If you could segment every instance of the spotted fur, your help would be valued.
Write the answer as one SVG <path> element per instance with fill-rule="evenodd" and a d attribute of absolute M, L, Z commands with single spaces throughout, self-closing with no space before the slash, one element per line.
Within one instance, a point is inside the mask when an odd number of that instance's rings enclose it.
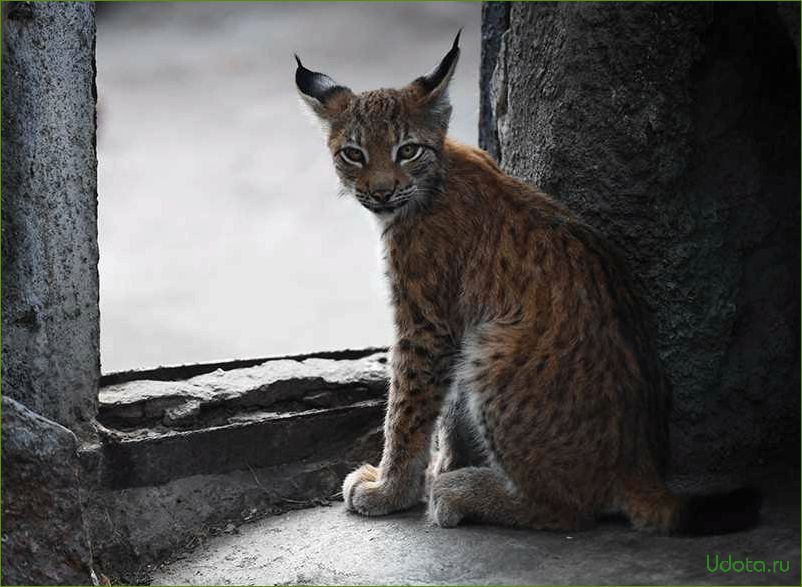
<path fill-rule="evenodd" d="M 668 448 L 669 392 L 660 371 L 649 320 L 618 256 L 598 234 L 545 194 L 503 173 L 488 154 L 445 137 L 451 109 L 446 91 L 460 52 L 456 42 L 446 57 L 432 72 L 402 88 L 356 93 L 300 65 L 296 77 L 299 90 L 325 124 L 335 167 L 345 189 L 381 220 L 398 337 L 392 351 L 392 376 L 386 415 L 384 455 L 379 466 L 364 465 L 346 477 L 342 490 L 348 509 L 367 515 L 381 515 L 412 506 L 427 494 L 430 519 L 442 526 L 452 526 L 466 519 L 500 524 L 568 530 L 586 526 L 598 512 L 617 510 L 627 513 L 639 528 L 676 529 L 683 501 L 666 490 L 662 479 Z M 409 142 L 423 149 L 411 162 L 393 158 L 399 146 Z"/>

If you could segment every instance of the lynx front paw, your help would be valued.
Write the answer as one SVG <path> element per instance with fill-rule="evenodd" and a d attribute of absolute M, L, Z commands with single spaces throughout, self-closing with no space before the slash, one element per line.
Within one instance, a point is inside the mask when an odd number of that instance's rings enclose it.
<path fill-rule="evenodd" d="M 409 493 L 408 488 L 414 484 L 391 483 L 382 478 L 381 469 L 367 464 L 349 474 L 345 479 L 343 485 L 343 497 L 347 509 L 367 516 L 379 516 L 407 508 L 414 504 L 417 496 Z M 398 491 L 399 487 L 404 489 L 405 484 L 407 491 Z"/>

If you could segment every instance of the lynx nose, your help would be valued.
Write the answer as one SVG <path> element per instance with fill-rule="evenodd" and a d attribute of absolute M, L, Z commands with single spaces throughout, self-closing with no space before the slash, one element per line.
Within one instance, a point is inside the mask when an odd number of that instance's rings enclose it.
<path fill-rule="evenodd" d="M 395 192 L 396 190 L 396 185 L 384 184 L 382 185 L 372 186 L 369 193 L 372 200 L 378 203 L 386 203 Z"/>
<path fill-rule="evenodd" d="M 393 194 L 395 190 L 391 188 L 385 189 L 373 189 L 370 194 L 371 199 L 378 203 L 386 203 Z"/>

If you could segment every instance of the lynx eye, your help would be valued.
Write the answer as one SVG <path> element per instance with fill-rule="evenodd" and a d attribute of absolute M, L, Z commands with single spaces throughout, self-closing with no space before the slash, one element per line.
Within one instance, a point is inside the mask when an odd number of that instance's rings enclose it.
<path fill-rule="evenodd" d="M 407 143 L 398 148 L 397 153 L 397 159 L 400 161 L 408 161 L 416 159 L 422 151 L 422 146 L 412 143 Z"/>
<path fill-rule="evenodd" d="M 365 163 L 365 157 L 363 152 L 359 149 L 352 147 L 344 147 L 340 152 L 341 157 L 347 162 L 353 164 L 360 164 L 360 165 Z"/>

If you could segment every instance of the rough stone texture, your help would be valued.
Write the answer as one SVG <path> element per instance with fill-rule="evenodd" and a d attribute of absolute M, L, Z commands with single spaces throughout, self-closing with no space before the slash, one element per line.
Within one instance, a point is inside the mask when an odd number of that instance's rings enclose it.
<path fill-rule="evenodd" d="M 96 488 L 87 496 L 86 518 L 94 543 L 94 569 L 111 578 L 114 584 L 147 584 L 153 568 L 178 550 L 195 545 L 211 536 L 227 532 L 247 521 L 278 514 L 291 509 L 326 503 L 338 492 L 345 474 L 366 460 L 373 462 L 377 455 L 375 450 L 346 454 L 334 461 L 324 461 L 235 471 L 225 474 L 200 475 L 178 479 L 162 485 L 120 489 Z M 380 450 L 380 435 L 369 443 Z"/>
<path fill-rule="evenodd" d="M 179 381 L 221 370 L 225 371 L 248 368 L 264 364 L 269 361 L 286 360 L 302 361 L 308 359 L 352 360 L 363 358 L 374 354 L 387 352 L 388 347 L 367 347 L 356 349 L 345 349 L 334 351 L 318 351 L 310 353 L 208 362 L 196 363 L 174 366 L 162 366 L 153 368 L 134 369 L 101 374 L 100 383 L 101 388 L 137 380 L 166 381 Z"/>
<path fill-rule="evenodd" d="M 3 4 L 2 97 L 2 295 L 3 393 L 73 430 L 82 440 L 93 437 L 92 420 L 96 412 L 99 353 L 98 275 L 94 58 L 95 28 L 93 3 L 21 2 Z"/>
<path fill-rule="evenodd" d="M 749 532 L 698 539 L 644 535 L 619 525 L 609 525 L 589 531 L 570 534 L 472 526 L 444 529 L 428 526 L 419 510 L 382 518 L 367 518 L 345 512 L 343 506 L 311 509 L 268 518 L 232 531 L 153 573 L 153 585 L 512 585 L 615 585 L 778 584 L 799 585 L 798 492 L 768 509 L 765 525 Z M 788 573 L 707 572 L 706 554 L 744 560 L 783 561 Z"/>
<path fill-rule="evenodd" d="M 230 423 L 241 420 L 243 412 L 269 409 L 271 413 L 297 412 L 310 409 L 334 407 L 358 400 L 374 399 L 385 396 L 389 376 L 386 353 L 381 352 L 358 359 L 337 360 L 313 358 L 302 360 L 270 360 L 252 367 L 228 370 L 220 368 L 212 372 L 177 381 L 136 380 L 105 386 L 100 391 L 99 419 L 103 424 L 119 429 L 152 428 L 160 423 L 169 428 L 197 428 Z"/>
<path fill-rule="evenodd" d="M 799 74 L 795 44 L 774 3 L 514 3 L 509 6 L 509 27 L 501 36 L 495 61 L 482 66 L 495 72 L 481 90 L 491 100 L 500 161 L 505 170 L 536 185 L 560 199 L 622 249 L 656 317 L 660 354 L 674 389 L 675 405 L 672 422 L 675 470 L 724 470 L 783 456 L 798 466 L 799 432 Z M 498 27 L 498 19 L 486 22 L 489 33 Z"/>
<path fill-rule="evenodd" d="M 505 2 L 482 2 L 482 37 L 480 71 L 480 88 L 490 87 L 501 44 L 502 35 L 509 27 L 509 19 L 510 5 Z M 482 91 L 480 98 L 479 146 L 497 159 L 499 158 L 499 139 L 496 126 L 495 112 L 489 91 Z"/>
<path fill-rule="evenodd" d="M 338 493 L 344 475 L 363 462 L 379 462 L 382 442 L 381 426 L 388 379 L 386 353 L 381 352 L 355 359 L 284 359 L 240 369 L 221 369 L 184 380 L 132 380 L 104 387 L 100 394 L 101 445 L 86 446 L 82 452 L 83 476 L 87 489 L 86 512 L 94 544 L 95 568 L 117 581 L 139 584 L 148 579 L 148 567 L 183 546 L 242 522 L 287 509 L 323 502 Z"/>
<path fill-rule="evenodd" d="M 8 585 L 49 585 L 56 584 L 79 585 L 92 583 L 92 558 L 82 513 L 76 436 L 67 429 L 34 413 L 21 404 L 7 397 L 2 397 L 2 583 Z"/>
<path fill-rule="evenodd" d="M 266 411 L 251 412 L 246 415 L 231 417 L 232 423 L 187 431 L 147 432 L 139 433 L 133 438 L 121 435 L 109 436 L 103 443 L 104 476 L 103 483 L 110 488 L 122 488 L 163 484 L 172 480 L 199 474 L 221 474 L 250 467 L 261 467 L 323 459 L 333 459 L 345 453 L 359 435 L 368 433 L 381 422 L 384 404 L 383 400 L 366 400 L 349 405 L 325 409 L 313 409 L 295 413 L 278 413 Z"/>

